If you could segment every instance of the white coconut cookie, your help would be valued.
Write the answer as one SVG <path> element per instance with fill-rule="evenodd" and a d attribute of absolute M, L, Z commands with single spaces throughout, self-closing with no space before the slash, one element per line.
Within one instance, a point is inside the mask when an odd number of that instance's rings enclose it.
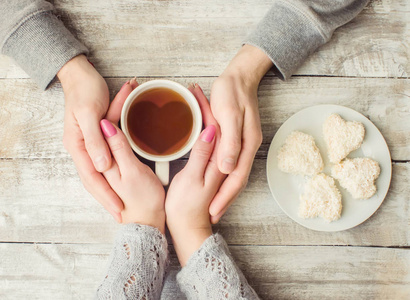
<path fill-rule="evenodd" d="M 347 122 L 337 114 L 331 114 L 326 120 L 323 125 L 323 132 L 325 141 L 327 146 L 329 159 L 333 163 L 339 163 L 343 159 L 351 152 L 359 148 L 363 142 L 365 133 L 365 129 L 362 123 L 355 121 L 351 121 Z"/>
<path fill-rule="evenodd" d="M 356 199 L 367 199 L 373 196 L 377 189 L 374 181 L 379 177 L 380 173 L 379 163 L 369 158 L 355 158 L 353 159 L 346 159 L 340 163 L 332 167 L 331 175 L 339 181 L 340 185 L 344 188 Z"/>
<path fill-rule="evenodd" d="M 330 222 L 340 219 L 342 208 L 342 197 L 337 187 L 333 178 L 322 173 L 316 175 L 305 184 L 304 193 L 300 196 L 299 215 L 302 218 L 315 218 L 319 216 L 323 218 L 328 222 Z"/>
<path fill-rule="evenodd" d="M 284 145 L 279 149 L 277 159 L 278 157 L 278 166 L 281 171 L 288 173 L 312 176 L 317 173 L 323 170 L 323 160 L 312 136 L 298 131 L 293 131 L 286 139 Z"/>

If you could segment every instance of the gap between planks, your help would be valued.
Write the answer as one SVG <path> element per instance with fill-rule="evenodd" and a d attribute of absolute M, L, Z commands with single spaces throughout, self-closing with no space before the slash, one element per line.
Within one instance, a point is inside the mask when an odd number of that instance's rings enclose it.
<path fill-rule="evenodd" d="M 62 159 L 70 159 L 70 157 L 65 157 L 67 158 L 61 157 L 49 157 L 31 158 L 27 157 L 23 158 L 19 157 L 0 157 L 0 161 L 11 161 L 18 160 L 37 161 L 57 160 Z M 410 160 L 392 160 L 392 164 L 403 164 L 410 163 Z M 255 160 L 267 160 L 267 157 L 263 156 L 260 156 L 256 155 L 254 159 Z M 183 157 L 177 160 L 184 161 L 188 161 L 189 157 Z M 268 145 L 271 143 L 264 143 L 261 145 Z"/>
<path fill-rule="evenodd" d="M 304 78 L 342 78 L 342 79 L 346 78 L 355 79 L 355 78 L 360 79 L 399 79 L 406 80 L 410 79 L 410 76 L 393 77 L 395 76 L 353 76 L 349 75 L 345 76 L 335 75 L 325 75 L 327 74 L 319 75 L 314 74 L 300 75 L 296 74 L 291 77 Z M 152 79 L 163 78 L 216 78 L 220 76 L 218 75 L 160 75 L 138 75 L 136 79 L 141 78 L 147 79 L 154 78 Z M 118 75 L 120 76 L 103 76 L 104 79 L 121 79 L 121 78 L 125 79 L 132 78 L 129 76 L 125 76 Z M 0 78 L 0 80 L 32 80 L 28 77 L 14 77 L 12 78 Z M 275 74 L 269 73 L 264 76 L 264 78 L 279 78 Z M 288 79 L 288 81 L 292 79 Z"/>
<path fill-rule="evenodd" d="M 287 245 L 278 245 L 270 244 L 272 245 L 256 244 L 228 244 L 229 247 L 327 247 L 350 248 L 365 248 L 388 249 L 410 249 L 410 246 L 385 246 L 371 245 L 367 246 L 359 245 L 319 245 L 308 245 L 310 244 L 305 245 L 295 244 L 296 245 L 291 244 Z M 0 244 L 9 244 L 32 245 L 107 245 L 107 243 L 80 243 L 66 242 L 68 243 L 62 242 L 24 242 L 4 241 L 0 241 Z M 168 243 L 168 245 L 173 247 L 173 243 Z"/>

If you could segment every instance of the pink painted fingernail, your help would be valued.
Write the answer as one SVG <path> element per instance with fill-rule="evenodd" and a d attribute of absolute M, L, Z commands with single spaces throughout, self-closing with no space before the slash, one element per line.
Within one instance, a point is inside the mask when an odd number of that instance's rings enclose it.
<path fill-rule="evenodd" d="M 104 119 L 100 121 L 100 126 L 104 135 L 104 136 L 108 138 L 114 136 L 117 132 L 116 128 L 115 128 L 108 120 Z"/>
<path fill-rule="evenodd" d="M 210 143 L 213 139 L 215 135 L 216 131 L 216 127 L 214 125 L 210 125 L 205 128 L 206 129 L 202 132 L 201 136 L 201 140 L 205 142 Z"/>

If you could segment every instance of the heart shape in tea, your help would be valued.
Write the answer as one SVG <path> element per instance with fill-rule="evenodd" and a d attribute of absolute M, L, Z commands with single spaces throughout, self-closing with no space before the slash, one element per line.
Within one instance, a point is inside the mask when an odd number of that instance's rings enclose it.
<path fill-rule="evenodd" d="M 190 137 L 193 125 L 193 118 L 191 110 L 189 106 L 181 96 L 182 101 L 176 101 L 168 102 L 160 106 L 153 102 L 147 101 L 138 101 L 133 103 L 128 114 L 128 130 L 134 142 L 143 150 L 154 155 L 168 155 L 176 152 L 182 148 Z"/>

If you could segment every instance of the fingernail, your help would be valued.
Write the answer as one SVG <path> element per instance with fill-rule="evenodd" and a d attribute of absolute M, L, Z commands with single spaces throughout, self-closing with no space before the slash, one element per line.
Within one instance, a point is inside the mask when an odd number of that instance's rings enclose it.
<path fill-rule="evenodd" d="M 200 87 L 198 83 L 196 83 L 195 86 L 195 88 L 199 88 L 202 93 L 203 93 L 203 91 L 201 87 Z"/>
<path fill-rule="evenodd" d="M 188 89 L 194 89 L 194 84 L 193 83 L 189 83 L 188 85 Z"/>
<path fill-rule="evenodd" d="M 220 219 L 218 218 L 212 218 L 211 223 L 214 224 L 214 225 L 218 223 Z"/>
<path fill-rule="evenodd" d="M 127 85 L 131 82 L 129 81 L 130 80 L 126 81 L 123 85 L 120 90 L 121 90 Z"/>
<path fill-rule="evenodd" d="M 114 136 L 117 132 L 116 128 L 115 128 L 108 120 L 104 119 L 100 121 L 100 126 L 104 135 L 104 136 L 108 138 Z"/>
<path fill-rule="evenodd" d="M 107 165 L 108 161 L 105 156 L 99 156 L 95 159 L 94 160 L 94 165 L 97 171 L 101 172 L 105 170 Z"/>
<path fill-rule="evenodd" d="M 216 129 L 214 125 L 210 125 L 205 128 L 206 129 L 202 132 L 201 136 L 201 140 L 205 142 L 210 143 L 213 139 L 215 135 Z"/>
<path fill-rule="evenodd" d="M 235 160 L 231 158 L 227 158 L 223 160 L 222 167 L 224 173 L 230 173 L 234 170 L 235 166 Z"/>
<path fill-rule="evenodd" d="M 214 210 L 216 209 L 212 210 L 212 208 L 210 208 L 210 214 L 212 217 L 216 217 L 218 215 L 219 211 Z"/>

